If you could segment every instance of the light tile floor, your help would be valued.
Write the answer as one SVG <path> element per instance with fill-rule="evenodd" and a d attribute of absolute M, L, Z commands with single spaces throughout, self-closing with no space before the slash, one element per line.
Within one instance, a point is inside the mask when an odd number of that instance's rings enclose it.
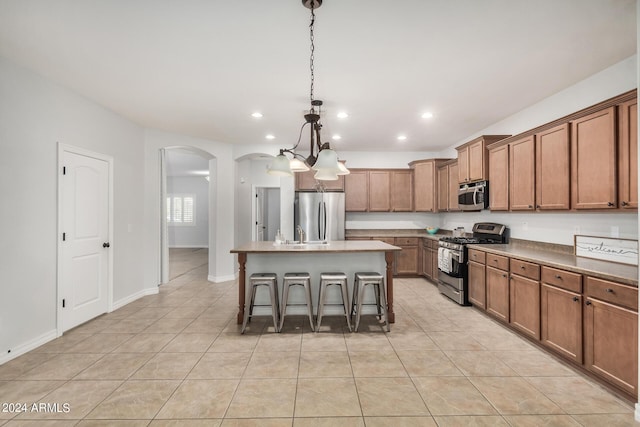
<path fill-rule="evenodd" d="M 148 296 L 72 330 L 56 340 L 0 366 L 0 404 L 28 403 L 27 412 L 18 412 L 14 406 L 0 408 L 0 425 L 11 426 L 260 426 L 275 427 L 368 426 L 626 426 L 634 424 L 632 403 L 619 399 L 589 379 L 564 365 L 472 308 L 459 306 L 439 295 L 434 285 L 422 279 L 395 279 L 395 322 L 390 333 L 384 333 L 373 317 L 363 320 L 361 333 L 346 333 L 342 317 L 327 318 L 320 333 L 310 332 L 305 316 L 288 316 L 282 333 L 274 334 L 270 319 L 255 318 L 244 336 L 235 321 L 237 309 L 237 283 L 231 282 L 216 284 L 206 282 L 206 266 L 188 269 L 188 257 L 178 258 L 183 271 L 168 284 L 161 287 L 159 295 Z M 51 405 L 38 411 L 31 410 L 34 401 Z"/>

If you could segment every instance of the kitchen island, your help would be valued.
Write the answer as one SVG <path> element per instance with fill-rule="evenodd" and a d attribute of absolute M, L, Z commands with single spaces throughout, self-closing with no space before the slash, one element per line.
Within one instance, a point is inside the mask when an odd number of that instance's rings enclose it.
<path fill-rule="evenodd" d="M 386 285 L 389 322 L 393 323 L 395 319 L 393 308 L 393 274 L 394 252 L 402 250 L 399 247 L 375 240 L 365 241 L 332 241 L 327 243 L 311 244 L 285 244 L 277 245 L 270 241 L 262 242 L 250 242 L 230 251 L 238 254 L 239 271 L 238 308 L 237 323 L 241 325 L 244 315 L 245 299 L 247 279 L 252 274 L 258 272 L 272 272 L 277 274 L 280 284 L 284 274 L 288 272 L 309 272 L 312 278 L 313 297 L 315 298 L 320 273 L 336 271 L 344 272 L 349 279 L 350 291 L 352 290 L 354 274 L 359 271 L 373 271 L 378 272 L 386 276 Z"/>

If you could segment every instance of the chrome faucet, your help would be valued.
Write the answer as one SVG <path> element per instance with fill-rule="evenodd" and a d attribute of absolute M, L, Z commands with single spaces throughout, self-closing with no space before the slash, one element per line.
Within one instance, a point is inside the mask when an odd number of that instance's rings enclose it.
<path fill-rule="evenodd" d="M 305 233 L 301 226 L 299 225 L 297 225 L 297 230 L 299 237 L 299 239 L 300 243 L 304 243 Z"/>

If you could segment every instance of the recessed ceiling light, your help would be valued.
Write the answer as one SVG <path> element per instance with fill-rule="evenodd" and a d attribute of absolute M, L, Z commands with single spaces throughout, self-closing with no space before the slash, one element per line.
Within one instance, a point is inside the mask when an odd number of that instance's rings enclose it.
<path fill-rule="evenodd" d="M 348 113 L 347 113 L 343 111 L 344 112 L 341 112 L 337 113 L 337 117 L 341 119 L 344 119 L 348 117 Z"/>
<path fill-rule="evenodd" d="M 259 112 L 255 112 L 251 114 L 252 117 L 257 118 L 262 118 L 263 116 L 263 114 Z"/>
<path fill-rule="evenodd" d="M 341 138 L 341 136 L 337 134 L 334 134 L 332 137 L 333 140 L 340 140 Z"/>
<path fill-rule="evenodd" d="M 406 140 L 407 138 L 407 136 L 405 135 L 399 135 L 397 138 L 397 140 L 402 141 Z"/>
<path fill-rule="evenodd" d="M 424 119 L 429 119 L 433 117 L 433 113 L 429 112 L 425 112 L 420 116 Z"/>
<path fill-rule="evenodd" d="M 275 139 L 275 136 L 271 134 L 267 134 L 265 137 L 266 139 L 271 140 Z"/>

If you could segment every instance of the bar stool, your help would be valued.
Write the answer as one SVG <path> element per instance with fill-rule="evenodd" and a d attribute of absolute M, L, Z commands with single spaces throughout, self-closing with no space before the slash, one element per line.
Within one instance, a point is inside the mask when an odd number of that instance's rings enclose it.
<path fill-rule="evenodd" d="M 356 314 L 354 331 L 358 331 L 363 305 L 374 305 L 372 304 L 363 304 L 365 286 L 369 285 L 374 286 L 374 292 L 378 316 L 381 320 L 383 313 L 388 333 L 390 329 L 388 318 L 386 295 L 386 289 L 383 275 L 376 272 L 356 272 L 354 278 L 354 285 L 351 309 L 351 315 Z"/>
<path fill-rule="evenodd" d="M 310 273 L 299 273 L 286 273 L 283 278 L 283 294 L 280 315 L 280 319 L 279 330 L 281 331 L 283 326 L 286 310 L 288 306 L 297 306 L 306 305 L 310 323 L 311 331 L 314 331 L 314 325 L 312 308 L 313 309 L 311 293 L 311 288 Z M 306 304 L 288 304 L 288 294 L 290 286 L 304 286 Z"/>
<path fill-rule="evenodd" d="M 278 326 L 279 306 L 277 280 L 277 275 L 274 273 L 254 273 L 249 277 L 250 289 L 250 302 L 248 308 L 245 302 L 245 310 L 241 334 L 245 333 L 246 326 L 253 314 L 254 305 L 257 288 L 261 286 L 266 286 L 269 288 L 270 304 L 257 305 L 258 306 L 271 306 L 275 331 L 278 332 Z"/>
<path fill-rule="evenodd" d="M 316 333 L 320 330 L 321 323 L 324 312 L 324 305 L 342 305 L 344 309 L 344 312 L 349 330 L 350 332 L 352 330 L 351 325 L 349 309 L 349 305 L 347 283 L 347 277 L 345 273 L 339 272 L 326 272 L 320 274 L 320 285 L 317 315 L 317 320 Z M 332 285 L 336 285 L 341 287 L 342 304 L 325 304 L 325 291 L 327 287 Z"/>

